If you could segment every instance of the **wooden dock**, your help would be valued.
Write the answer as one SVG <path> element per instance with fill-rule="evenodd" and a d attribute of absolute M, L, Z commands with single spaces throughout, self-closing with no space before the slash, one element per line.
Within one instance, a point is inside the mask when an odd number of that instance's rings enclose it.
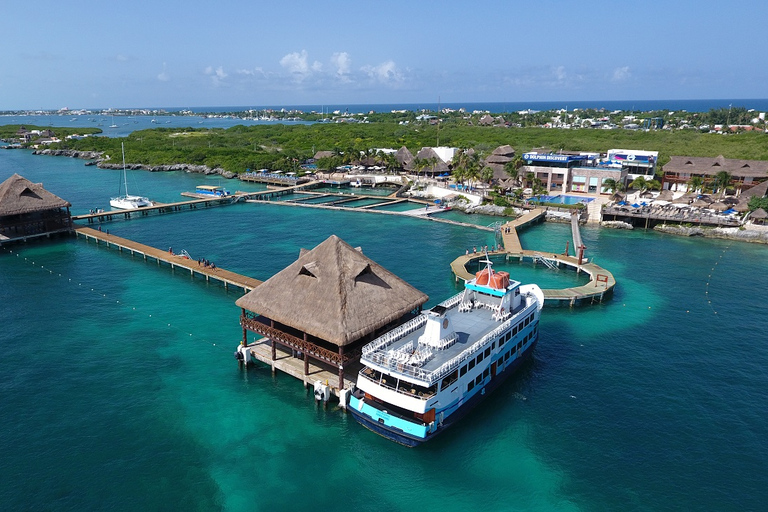
<path fill-rule="evenodd" d="M 277 369 L 303 382 L 305 389 L 319 381 L 326 383 L 334 396 L 338 397 L 339 393 L 338 384 L 339 378 L 338 369 L 330 366 L 320 366 L 318 361 L 312 358 L 309 359 L 309 367 L 307 375 L 304 374 L 304 361 L 302 357 L 297 357 L 280 344 L 276 344 L 276 358 L 273 362 L 271 355 L 272 351 L 270 339 L 266 338 L 261 338 L 241 349 L 245 350 L 252 360 L 256 360 L 271 367 L 273 374 Z M 359 360 L 344 365 L 344 378 L 345 388 L 353 387 L 357 380 L 358 374 L 363 365 Z"/>
<path fill-rule="evenodd" d="M 166 250 L 162 250 L 84 226 L 77 226 L 74 231 L 78 237 L 82 237 L 89 241 L 94 240 L 97 244 L 103 243 L 108 247 L 113 247 L 122 252 L 129 252 L 133 256 L 137 255 L 142 256 L 145 261 L 154 260 L 157 264 L 166 263 L 173 269 L 182 269 L 189 272 L 192 277 L 200 277 L 208 281 L 214 281 L 222 283 L 225 289 L 233 286 L 241 289 L 245 292 L 249 291 L 259 285 L 261 281 L 220 268 L 203 267 L 196 260 L 192 260 L 178 254 L 173 254 Z"/>
<path fill-rule="evenodd" d="M 544 209 L 536 208 L 522 216 L 501 226 L 504 251 L 490 252 L 489 256 L 504 256 L 508 261 L 515 258 L 522 262 L 527 260 L 535 264 L 542 264 L 552 268 L 570 267 L 578 273 L 585 272 L 590 276 L 589 282 L 583 286 L 560 289 L 542 289 L 545 299 L 545 305 L 558 306 L 566 305 L 571 307 L 577 305 L 599 303 L 607 296 L 611 295 L 616 283 L 615 279 L 610 272 L 592 263 L 580 263 L 578 258 L 563 254 L 546 253 L 539 251 L 523 249 L 517 234 L 517 228 L 528 226 L 534 222 L 540 221 L 546 213 Z M 469 280 L 476 277 L 465 268 L 470 261 L 486 258 L 484 254 L 477 253 L 460 256 L 451 263 L 451 268 L 457 279 Z M 572 224 L 573 230 L 574 244 L 582 245 L 578 224 Z"/>

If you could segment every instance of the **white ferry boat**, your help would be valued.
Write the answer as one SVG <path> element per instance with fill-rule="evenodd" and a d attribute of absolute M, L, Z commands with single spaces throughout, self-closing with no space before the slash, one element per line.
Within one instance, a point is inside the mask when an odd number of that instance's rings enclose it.
<path fill-rule="evenodd" d="M 491 261 L 486 257 L 486 268 L 476 273 L 475 279 L 465 282 L 465 290 L 363 347 L 361 362 L 365 365 L 358 375 L 357 387 L 350 396 L 348 410 L 359 423 L 382 436 L 411 447 L 431 439 L 455 423 L 517 369 L 532 352 L 538 339 L 538 322 L 545 298 L 536 284 L 523 285 L 510 279 L 508 272 L 493 272 Z"/>

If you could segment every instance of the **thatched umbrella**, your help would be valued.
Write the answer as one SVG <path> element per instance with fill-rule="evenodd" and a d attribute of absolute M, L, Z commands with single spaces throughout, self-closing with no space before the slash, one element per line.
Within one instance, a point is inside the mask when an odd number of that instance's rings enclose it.
<path fill-rule="evenodd" d="M 671 204 L 682 205 L 688 205 L 690 202 L 690 198 L 686 198 L 684 194 L 683 196 L 673 200 Z"/>
<path fill-rule="evenodd" d="M 653 196 L 652 192 L 649 190 L 645 190 L 639 194 L 639 197 L 646 199 L 652 198 Z"/>
<path fill-rule="evenodd" d="M 656 199 L 661 200 L 668 201 L 672 201 L 673 197 L 673 193 L 671 190 L 667 189 L 662 191 L 661 192 L 657 197 Z"/>
<path fill-rule="evenodd" d="M 615 192 L 611 195 L 610 200 L 614 202 L 619 202 L 624 200 L 625 196 L 619 192 L 617 192 L 619 191 Z"/>
<path fill-rule="evenodd" d="M 710 204 L 714 202 L 714 199 L 707 195 L 700 195 L 698 198 L 698 200 L 706 202 L 708 204 Z"/>
<path fill-rule="evenodd" d="M 724 198 L 720 201 L 728 205 L 733 205 L 738 204 L 740 200 L 737 197 L 733 196 L 728 196 Z"/>
<path fill-rule="evenodd" d="M 751 213 L 749 217 L 752 221 L 756 220 L 760 221 L 761 224 L 765 222 L 765 221 L 768 217 L 768 213 L 762 208 L 758 208 Z"/>
<path fill-rule="evenodd" d="M 730 208 L 731 207 L 723 202 L 716 202 L 712 204 L 711 203 L 710 208 L 711 208 L 718 211 L 724 211 Z"/>
<path fill-rule="evenodd" d="M 740 202 L 733 206 L 733 207 L 737 212 L 742 213 L 746 212 L 749 210 L 748 201 L 740 201 Z"/>
<path fill-rule="evenodd" d="M 701 199 L 698 199 L 692 203 L 691 206 L 698 208 L 708 208 L 711 204 Z"/>

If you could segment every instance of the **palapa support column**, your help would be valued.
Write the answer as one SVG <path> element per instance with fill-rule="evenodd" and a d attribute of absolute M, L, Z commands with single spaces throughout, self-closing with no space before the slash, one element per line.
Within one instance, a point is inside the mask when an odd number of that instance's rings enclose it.
<path fill-rule="evenodd" d="M 339 346 L 339 354 L 340 358 L 339 365 L 339 384 L 338 388 L 340 392 L 344 387 L 344 377 L 343 360 L 343 356 L 344 350 L 343 346 Z"/>
<path fill-rule="evenodd" d="M 241 344 L 243 346 L 247 346 L 247 330 L 244 324 L 244 323 L 240 326 L 242 326 L 243 338 Z M 245 318 L 245 308 L 241 308 L 242 314 L 242 318 Z"/>

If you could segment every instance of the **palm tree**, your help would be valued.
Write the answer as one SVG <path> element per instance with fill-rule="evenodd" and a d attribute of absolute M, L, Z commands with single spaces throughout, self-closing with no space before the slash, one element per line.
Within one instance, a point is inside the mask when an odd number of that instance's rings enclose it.
<path fill-rule="evenodd" d="M 720 190 L 721 194 L 719 195 L 724 196 L 727 188 L 730 185 L 732 178 L 731 174 L 726 171 L 720 171 L 715 175 L 713 183 L 713 192 Z"/>
<path fill-rule="evenodd" d="M 647 183 L 644 177 L 643 176 L 639 176 L 633 180 L 630 184 L 630 187 L 634 189 L 641 190 L 645 190 L 647 187 Z"/>
<path fill-rule="evenodd" d="M 617 192 L 624 188 L 621 182 L 611 178 L 608 178 L 602 181 L 602 187 L 604 191 L 608 193 Z"/>
<path fill-rule="evenodd" d="M 695 193 L 702 189 L 704 184 L 704 180 L 699 176 L 692 176 L 689 180 L 687 184 L 687 188 L 689 192 Z"/>
<path fill-rule="evenodd" d="M 519 166 L 517 166 L 517 162 L 513 159 L 505 164 L 504 167 L 505 172 L 517 183 L 519 172 Z M 514 157 L 517 158 L 519 157 Z"/>

